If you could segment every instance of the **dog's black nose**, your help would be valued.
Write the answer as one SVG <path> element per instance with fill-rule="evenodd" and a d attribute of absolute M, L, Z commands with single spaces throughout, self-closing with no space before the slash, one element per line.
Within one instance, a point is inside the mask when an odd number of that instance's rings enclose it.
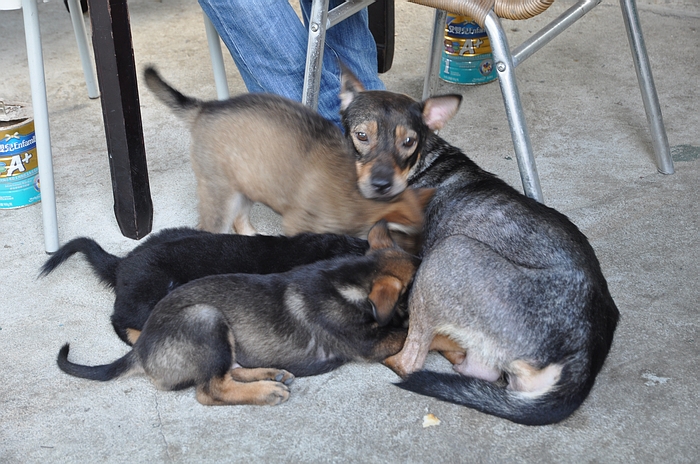
<path fill-rule="evenodd" d="M 389 178 L 380 178 L 374 177 L 371 182 L 372 187 L 379 193 L 386 193 L 392 186 L 392 180 Z"/>

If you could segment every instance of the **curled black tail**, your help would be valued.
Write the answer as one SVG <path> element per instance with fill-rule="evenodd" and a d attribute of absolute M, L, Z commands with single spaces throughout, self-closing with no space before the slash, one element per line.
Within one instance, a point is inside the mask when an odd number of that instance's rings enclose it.
<path fill-rule="evenodd" d="M 109 364 L 96 366 L 87 366 L 73 363 L 67 360 L 69 349 L 69 344 L 65 344 L 61 349 L 57 357 L 57 362 L 58 366 L 63 372 L 76 377 L 93 380 L 104 381 L 111 380 L 127 373 L 135 367 L 134 356 L 133 351 L 131 351 L 121 358 Z"/>
<path fill-rule="evenodd" d="M 449 402 L 462 405 L 524 425 L 545 425 L 560 422 L 573 413 L 582 403 L 590 389 L 586 386 L 573 392 L 565 392 L 563 388 L 557 391 L 557 386 L 551 391 L 536 397 L 499 387 L 487 381 L 455 374 L 438 373 L 427 371 L 418 371 L 396 385 L 403 389 Z"/>
<path fill-rule="evenodd" d="M 158 98 L 171 108 L 177 111 L 178 114 L 186 118 L 191 115 L 190 110 L 198 110 L 201 104 L 199 100 L 184 95 L 165 82 L 153 66 L 147 66 L 144 72 L 144 78 L 147 86 Z"/>
<path fill-rule="evenodd" d="M 61 247 L 54 253 L 51 256 L 42 267 L 40 272 L 40 276 L 46 276 L 75 253 L 79 252 L 84 254 L 92 268 L 101 281 L 112 288 L 116 285 L 117 266 L 122 259 L 107 252 L 96 242 L 89 238 L 81 237 L 72 240 Z"/>

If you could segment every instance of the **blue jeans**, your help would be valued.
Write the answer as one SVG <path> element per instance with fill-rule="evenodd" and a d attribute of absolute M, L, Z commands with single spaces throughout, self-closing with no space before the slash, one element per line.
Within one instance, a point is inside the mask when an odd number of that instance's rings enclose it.
<path fill-rule="evenodd" d="M 297 101 L 301 101 L 308 39 L 307 26 L 312 0 L 300 0 L 304 21 L 303 25 L 288 0 L 199 0 L 200 5 L 211 21 L 229 50 L 249 92 L 266 92 L 278 94 Z M 376 43 L 368 27 L 368 10 L 364 9 L 327 30 L 320 86 L 318 113 L 340 126 L 339 108 L 340 72 L 338 60 L 342 61 L 358 78 L 368 90 L 381 90 L 385 88 L 377 73 Z M 330 0 L 330 9 L 342 1 Z"/>

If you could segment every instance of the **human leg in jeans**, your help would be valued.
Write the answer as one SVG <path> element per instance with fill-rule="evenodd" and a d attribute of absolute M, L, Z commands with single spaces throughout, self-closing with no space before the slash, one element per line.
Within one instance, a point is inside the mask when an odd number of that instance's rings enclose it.
<path fill-rule="evenodd" d="M 199 0 L 200 4 L 228 48 L 249 92 L 275 93 L 297 101 L 301 100 L 303 85 L 308 37 L 305 25 L 300 22 L 294 10 L 287 0 Z M 365 9 L 327 30 L 320 87 L 318 112 L 323 116 L 339 125 L 339 107 L 340 71 L 338 62 L 339 58 L 352 70 L 368 89 L 384 89 L 383 84 L 377 74 L 376 45 L 367 25 L 367 13 Z M 311 0 L 301 0 L 303 16 L 307 19 L 311 6 Z M 330 7 L 340 4 L 342 0 L 331 0 Z"/>

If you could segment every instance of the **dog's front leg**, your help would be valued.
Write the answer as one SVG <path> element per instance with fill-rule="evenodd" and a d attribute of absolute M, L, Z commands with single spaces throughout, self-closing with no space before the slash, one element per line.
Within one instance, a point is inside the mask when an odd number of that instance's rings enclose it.
<path fill-rule="evenodd" d="M 196 398 L 202 405 L 236 405 L 240 404 L 263 405 L 275 405 L 286 401 L 289 397 L 290 391 L 287 384 L 274 380 L 253 380 L 242 372 L 236 373 L 236 377 L 245 376 L 245 382 L 235 380 L 231 370 L 222 377 L 215 377 L 197 386 L 196 391 Z M 285 375 L 286 371 L 277 371 L 274 378 L 282 380 Z M 260 376 L 260 372 L 255 372 L 251 375 L 256 378 Z"/>

